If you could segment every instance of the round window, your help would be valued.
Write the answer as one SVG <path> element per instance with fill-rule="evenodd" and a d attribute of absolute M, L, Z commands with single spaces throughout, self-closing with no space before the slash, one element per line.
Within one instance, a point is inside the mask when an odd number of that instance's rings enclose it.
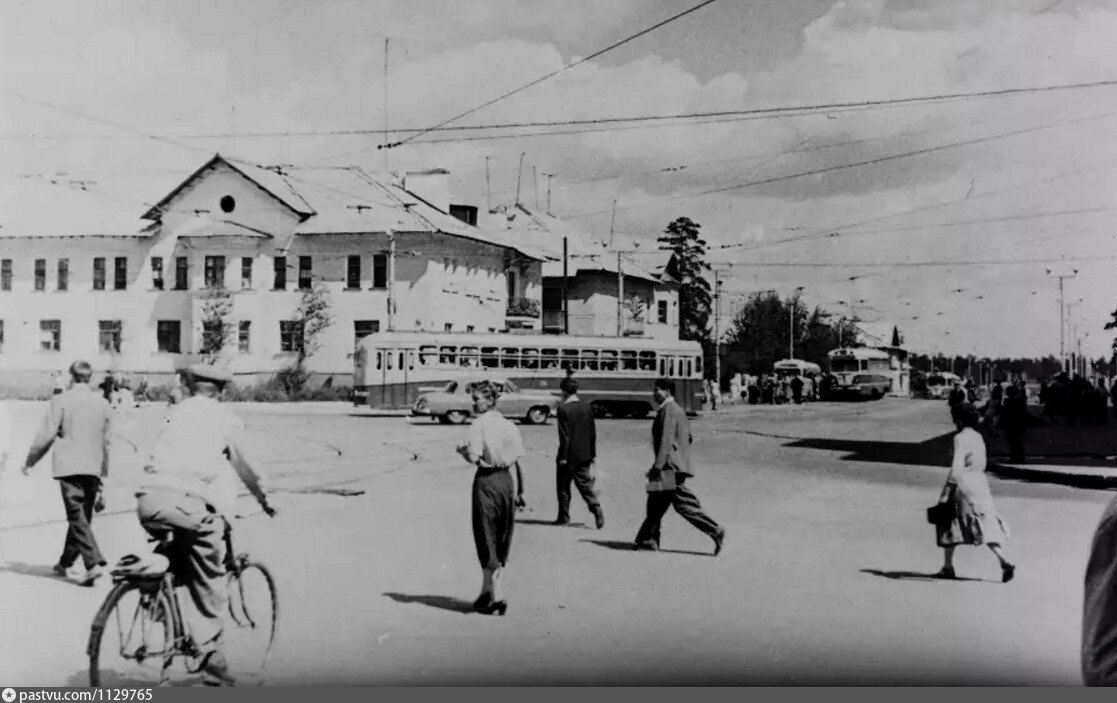
<path fill-rule="evenodd" d="M 229 195 L 221 197 L 220 204 L 221 210 L 226 213 L 231 213 L 235 209 L 236 203 L 234 198 Z"/>

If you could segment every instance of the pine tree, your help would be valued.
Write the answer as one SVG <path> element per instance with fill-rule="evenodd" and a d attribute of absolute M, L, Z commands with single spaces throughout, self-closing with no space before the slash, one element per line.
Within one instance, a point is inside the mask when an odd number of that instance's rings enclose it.
<path fill-rule="evenodd" d="M 683 216 L 669 223 L 662 237 L 657 238 L 661 249 L 673 252 L 673 256 L 666 272 L 680 282 L 679 303 L 680 339 L 698 341 L 706 345 L 712 344 L 709 323 L 712 309 L 711 286 L 703 274 L 711 269 L 706 260 L 706 242 L 700 236 L 701 225 Z"/>

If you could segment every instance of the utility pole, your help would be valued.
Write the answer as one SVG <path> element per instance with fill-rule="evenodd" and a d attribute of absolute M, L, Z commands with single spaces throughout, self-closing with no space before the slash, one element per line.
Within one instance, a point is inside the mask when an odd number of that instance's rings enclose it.
<path fill-rule="evenodd" d="M 617 255 L 618 296 L 617 303 L 617 338 L 623 337 L 624 327 L 623 312 L 624 290 L 624 277 L 622 265 L 622 255 L 618 250 Z"/>
<path fill-rule="evenodd" d="M 394 232 L 391 228 L 387 232 L 389 246 L 388 259 L 388 266 L 386 286 L 387 298 L 387 331 L 394 331 L 394 326 L 395 301 L 394 294 L 395 262 L 396 246 Z"/>
<path fill-rule="evenodd" d="M 1060 326 L 1060 364 L 1063 371 L 1067 371 L 1066 344 L 1066 314 L 1064 294 L 1064 280 L 1067 278 L 1074 278 L 1077 273 L 1077 269 L 1071 269 L 1071 273 L 1055 273 L 1052 268 L 1048 268 L 1046 273 L 1057 277 L 1059 281 Z"/>
<path fill-rule="evenodd" d="M 549 174 L 545 173 L 544 175 L 547 179 L 547 198 L 546 211 L 549 216 L 551 213 L 551 184 L 552 180 L 555 176 L 555 174 Z"/>
<path fill-rule="evenodd" d="M 489 163 L 491 156 L 485 156 L 485 167 L 486 189 L 486 210 L 491 213 L 492 212 L 491 195 L 490 174 Z"/>
<path fill-rule="evenodd" d="M 720 397 L 721 385 L 721 359 L 720 320 L 720 302 L 722 281 L 720 279 L 719 270 L 714 269 L 715 284 L 714 289 L 714 341 L 715 363 L 715 376 L 714 383 L 715 391 Z"/>
<path fill-rule="evenodd" d="M 517 184 L 515 201 L 515 205 L 520 205 L 520 199 L 522 175 L 522 169 L 525 152 L 522 152 L 520 157 L 517 176 Z"/>
<path fill-rule="evenodd" d="M 384 92 L 383 96 L 384 108 L 384 133 L 383 142 L 386 146 L 389 142 L 388 82 L 389 72 L 389 43 L 390 39 L 386 37 L 384 48 Z M 389 149 L 383 149 L 384 155 L 384 166 L 385 174 L 387 174 L 389 169 Z"/>
<path fill-rule="evenodd" d="M 563 272 L 562 295 L 563 335 L 569 335 L 568 293 L 568 236 L 563 236 Z"/>
<path fill-rule="evenodd" d="M 797 304 L 798 296 L 804 288 L 802 287 L 798 287 L 795 292 L 795 294 L 792 298 L 789 310 L 789 359 L 794 360 L 794 316 L 797 309 Z"/>
<path fill-rule="evenodd" d="M 612 209 L 612 214 L 610 226 L 609 247 L 612 248 L 614 244 L 614 230 L 616 210 L 617 201 L 614 199 Z"/>

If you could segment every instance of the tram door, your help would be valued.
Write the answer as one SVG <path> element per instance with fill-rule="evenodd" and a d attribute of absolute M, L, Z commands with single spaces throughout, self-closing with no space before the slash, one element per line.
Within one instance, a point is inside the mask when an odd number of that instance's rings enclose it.
<path fill-rule="evenodd" d="M 376 348 L 374 362 L 381 387 L 372 393 L 380 407 L 391 408 L 408 407 L 413 401 L 412 383 L 411 378 L 415 370 L 416 351 L 412 349 L 394 348 Z"/>

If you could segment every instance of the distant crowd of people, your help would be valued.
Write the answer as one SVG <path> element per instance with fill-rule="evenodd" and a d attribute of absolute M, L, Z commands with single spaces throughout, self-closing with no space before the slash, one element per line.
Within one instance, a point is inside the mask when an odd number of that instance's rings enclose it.
<path fill-rule="evenodd" d="M 818 378 L 808 375 L 796 376 L 768 373 L 759 375 L 747 374 L 735 374 L 729 378 L 729 403 L 746 403 L 751 405 L 796 404 L 817 401 L 823 398 L 826 392 L 830 376 Z M 712 399 L 712 405 L 715 410 L 722 394 L 713 380 L 706 380 L 706 394 L 708 399 Z"/>

